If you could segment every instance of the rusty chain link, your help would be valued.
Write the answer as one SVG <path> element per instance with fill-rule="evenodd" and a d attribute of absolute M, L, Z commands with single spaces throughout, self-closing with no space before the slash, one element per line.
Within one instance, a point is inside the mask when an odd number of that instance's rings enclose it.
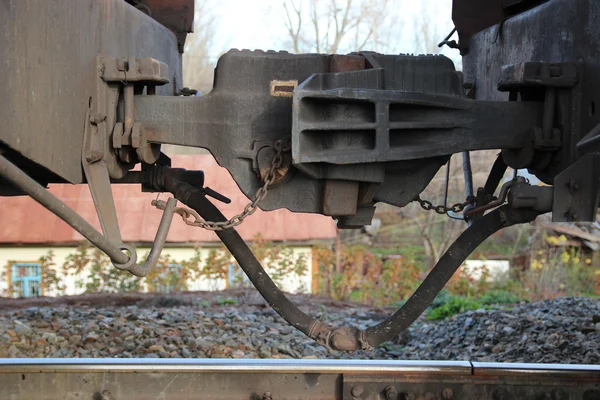
<path fill-rule="evenodd" d="M 199 227 L 212 231 L 220 231 L 240 225 L 246 218 L 254 213 L 258 207 L 259 203 L 266 197 L 268 191 L 268 187 L 272 184 L 275 179 L 275 171 L 283 165 L 283 153 L 290 150 L 289 146 L 286 146 L 287 140 L 279 140 L 270 146 L 275 150 L 275 154 L 271 163 L 269 171 L 266 176 L 261 187 L 255 192 L 254 200 L 247 204 L 242 212 L 236 215 L 227 221 L 221 222 L 207 221 L 203 220 L 199 214 L 194 210 L 184 207 L 177 207 L 174 212 L 180 215 L 185 223 L 190 226 Z M 154 201 L 153 205 L 161 210 L 164 202 L 160 201 Z"/>
<path fill-rule="evenodd" d="M 432 210 L 437 213 L 442 215 L 447 213 L 451 211 L 456 214 L 461 212 L 469 205 L 474 204 L 476 199 L 475 196 L 468 196 L 465 202 L 455 204 L 449 207 L 445 205 L 440 205 L 434 206 L 432 202 L 425 200 L 421 199 L 419 195 L 412 201 L 417 201 L 423 209 L 427 211 Z"/>

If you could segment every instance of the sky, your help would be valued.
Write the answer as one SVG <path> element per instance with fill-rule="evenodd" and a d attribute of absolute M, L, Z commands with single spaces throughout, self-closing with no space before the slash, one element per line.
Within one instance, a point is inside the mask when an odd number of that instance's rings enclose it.
<path fill-rule="evenodd" d="M 285 50 L 285 34 L 283 0 L 221 0 L 211 5 L 217 20 L 217 30 L 218 38 L 212 51 L 217 54 L 231 48 L 244 49 Z M 446 34 L 450 32 L 453 27 L 451 19 L 451 0 L 390 0 L 390 20 L 398 24 L 403 30 L 395 50 L 400 53 L 409 53 L 414 51 L 414 34 L 412 30 L 414 23 L 414 19 L 419 18 L 419 13 L 424 11 L 435 32 L 436 39 L 442 40 Z M 451 50 L 446 47 L 441 52 L 451 57 L 455 62 L 460 59 L 457 50 Z"/>

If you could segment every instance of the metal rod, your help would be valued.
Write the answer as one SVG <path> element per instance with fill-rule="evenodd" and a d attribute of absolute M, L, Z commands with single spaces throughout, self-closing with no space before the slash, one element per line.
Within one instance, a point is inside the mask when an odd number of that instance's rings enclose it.
<path fill-rule="evenodd" d="M 533 211 L 518 211 L 505 206 L 483 217 L 464 231 L 445 253 L 423 282 L 405 304 L 394 314 L 384 321 L 363 331 L 350 327 L 332 328 L 305 313 L 289 300 L 273 281 L 241 237 L 233 227 L 215 232 L 237 261 L 252 283 L 267 302 L 283 319 L 321 345 L 334 350 L 351 351 L 360 349 L 369 350 L 396 336 L 405 329 L 421 315 L 472 251 L 488 237 L 495 232 L 512 224 L 533 221 L 538 214 Z M 173 181 L 167 184 L 168 190 L 178 199 L 199 213 L 202 218 L 211 221 L 225 221 L 226 218 L 217 207 L 208 200 L 203 192 L 186 183 Z"/>
<path fill-rule="evenodd" d="M 465 186 L 465 190 L 467 198 L 474 196 L 473 176 L 472 171 L 470 156 L 470 151 L 466 151 L 462 153 L 462 160 Z M 464 212 L 469 211 L 474 205 L 466 205 Z M 472 225 L 472 220 L 466 219 L 468 226 Z"/>
<path fill-rule="evenodd" d="M 117 268 L 128 271 L 134 275 L 140 277 L 147 276 L 155 267 L 159 259 L 165 244 L 172 221 L 177 203 L 177 200 L 173 198 L 169 198 L 165 206 L 163 206 L 164 210 L 151 250 L 145 262 L 141 265 L 136 263 L 136 253 L 133 246 L 125 245 L 124 246 L 132 255 L 127 264 L 123 264 L 113 263 Z M 154 206 L 160 201 L 156 200 L 152 200 L 152 205 Z"/>
<path fill-rule="evenodd" d="M 467 197 L 475 195 L 474 194 L 473 177 L 472 172 L 470 156 L 470 152 L 466 151 L 462 153 L 463 161 L 463 166 L 465 185 L 465 189 Z"/>
<path fill-rule="evenodd" d="M 450 156 L 450 158 L 447 163 L 446 170 L 445 185 L 444 200 L 443 205 L 444 203 L 444 207 L 447 207 L 448 198 L 449 186 L 450 176 L 450 172 L 452 156 Z"/>
<path fill-rule="evenodd" d="M 41 185 L 4 157 L 0 155 L 0 175 L 17 187 L 29 195 L 35 200 L 68 224 L 110 257 L 113 262 L 125 263 L 131 258 L 121 251 L 120 247 L 110 241 L 84 219 Z"/>
<path fill-rule="evenodd" d="M 125 136 L 130 135 L 133 125 L 134 101 L 134 88 L 133 84 L 128 84 L 124 86 L 124 132 Z"/>

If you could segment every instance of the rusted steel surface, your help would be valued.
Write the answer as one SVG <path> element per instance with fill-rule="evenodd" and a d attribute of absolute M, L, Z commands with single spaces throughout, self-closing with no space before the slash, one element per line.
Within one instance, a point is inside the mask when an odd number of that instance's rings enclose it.
<path fill-rule="evenodd" d="M 600 394 L 600 367 L 587 365 L 513 364 L 430 361 L 313 360 L 278 360 L 166 359 L 162 360 L 134 359 L 0 359 L 0 397 L 13 400 L 24 399 L 48 400 L 53 399 L 168 399 L 172 400 L 205 399 L 241 399 L 262 400 L 295 399 L 299 400 L 326 399 L 391 399 L 477 399 L 481 400 L 514 399 L 528 400 L 549 399 L 597 399 Z"/>
<path fill-rule="evenodd" d="M 366 68 L 364 56 L 358 55 L 331 55 L 329 61 L 329 68 L 330 72 L 341 72 L 356 71 L 361 70 Z"/>
<path fill-rule="evenodd" d="M 186 37 L 188 33 L 192 32 L 193 28 L 194 12 L 194 0 L 134 0 L 134 3 L 142 4 L 148 7 L 150 11 L 150 16 L 169 29 L 176 35 L 178 41 L 179 51 L 183 52 Z"/>
<path fill-rule="evenodd" d="M 498 83 L 506 79 L 504 75 L 510 66 L 518 66 L 524 63 L 541 62 L 554 64 L 563 63 L 579 63 L 583 72 L 578 74 L 578 84 L 569 92 L 558 92 L 556 114 L 560 115 L 563 132 L 560 158 L 552 162 L 551 169 L 560 172 L 574 162 L 584 153 L 576 148 L 576 144 L 600 122 L 600 113 L 595 112 L 595 107 L 598 102 L 597 95 L 600 91 L 600 57 L 597 48 L 600 38 L 600 31 L 597 17 L 600 13 L 600 3 L 596 0 L 552 0 L 509 19 L 502 24 L 501 28 L 493 27 L 486 29 L 472 37 L 469 43 L 469 54 L 463 58 L 464 81 L 475 86 L 475 99 L 480 100 L 507 100 L 510 94 L 498 90 Z M 543 176 L 538 173 L 536 176 L 546 182 L 551 182 L 555 176 Z"/>
<path fill-rule="evenodd" d="M 505 16 L 502 4 L 504 0 L 490 0 L 483 2 L 479 0 L 454 0 L 453 3 L 452 17 L 458 32 L 467 36 L 470 36 L 481 30 L 500 22 Z"/>
<path fill-rule="evenodd" d="M 326 180 L 324 185 L 323 202 L 323 215 L 338 216 L 352 215 L 356 215 L 359 189 L 359 182 L 336 180 Z"/>
<path fill-rule="evenodd" d="M 452 17 L 459 34 L 469 37 L 491 26 L 498 24 L 506 18 L 517 14 L 548 0 L 488 0 L 484 1 L 478 0 L 453 0 L 453 6 Z"/>
<path fill-rule="evenodd" d="M 157 93 L 167 95 L 175 93 L 173 82 L 182 83 L 181 60 L 175 35 L 168 29 L 122 0 L 69 0 L 57 2 L 30 0 L 0 0 L 0 98 L 2 102 L 0 109 L 0 141 L 72 183 L 82 182 L 81 156 L 83 141 L 84 118 L 91 103 L 95 101 L 98 81 L 97 56 L 118 57 L 151 57 L 168 65 L 171 83 L 157 88 Z"/>

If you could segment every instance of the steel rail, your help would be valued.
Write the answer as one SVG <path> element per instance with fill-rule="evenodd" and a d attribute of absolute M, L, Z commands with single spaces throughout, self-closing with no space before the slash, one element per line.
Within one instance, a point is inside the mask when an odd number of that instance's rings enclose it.
<path fill-rule="evenodd" d="M 406 361 L 384 360 L 319 360 L 301 359 L 291 360 L 269 359 L 147 359 L 140 358 L 114 359 L 101 358 L 91 359 L 22 358 L 24 359 L 0 358 L 0 374 L 29 372 L 52 373 L 80 371 L 95 372 L 117 371 L 122 372 L 145 372 L 150 371 L 165 372 L 186 372 L 207 373 L 211 372 L 248 373 L 258 372 L 279 374 L 296 373 L 312 373 L 329 374 L 352 373 L 390 373 L 413 372 L 430 373 L 437 372 L 471 374 L 473 365 L 467 361 Z M 515 363 L 515 368 L 524 368 Z"/>
<path fill-rule="evenodd" d="M 95 399 L 99 400 L 148 399 L 190 400 L 195 399 L 335 399 L 362 400 L 439 399 L 445 400 L 472 399 L 571 399 L 593 400 L 600 398 L 600 366 L 593 365 L 482 363 L 463 361 L 306 360 L 216 359 L 0 359 L 0 399 Z"/>
<path fill-rule="evenodd" d="M 414 372 L 429 373 L 434 372 L 459 373 L 474 375 L 481 371 L 492 372 L 499 374 L 540 374 L 544 376 L 555 374 L 565 375 L 592 374 L 600 381 L 600 365 L 576 364 L 507 363 L 459 361 L 378 360 L 301 359 L 186 359 L 102 358 L 0 358 L 0 374 L 8 373 L 37 372 L 41 373 L 78 371 L 97 372 L 115 371 L 124 372 L 144 372 L 148 371 L 165 372 L 210 372 L 247 373 L 255 372 L 280 373 L 318 373 L 329 374 L 352 373 L 399 373 Z"/>

